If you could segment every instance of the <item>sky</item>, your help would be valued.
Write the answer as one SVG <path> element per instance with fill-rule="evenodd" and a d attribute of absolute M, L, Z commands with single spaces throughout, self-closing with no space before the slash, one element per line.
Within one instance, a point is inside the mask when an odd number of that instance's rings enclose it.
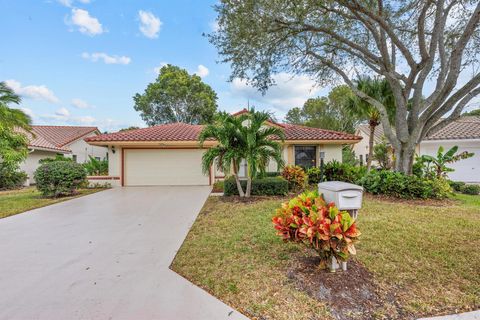
<path fill-rule="evenodd" d="M 160 67 L 166 63 L 176 65 L 198 75 L 217 92 L 219 110 L 237 112 L 248 105 L 274 113 L 277 120 L 282 120 L 289 108 L 300 107 L 309 98 L 327 94 L 330 88 L 319 88 L 311 78 L 283 73 L 273 76 L 277 84 L 263 95 L 240 79 L 228 80 L 231 72 L 230 65 L 221 63 L 216 49 L 203 34 L 213 32 L 216 26 L 215 0 L 134 0 L 0 0 L 2 43 L 0 54 L 0 81 L 6 81 L 23 99 L 20 107 L 32 117 L 35 124 L 98 126 L 101 131 L 114 131 L 131 126 L 145 126 L 138 113 L 133 108 L 133 95 L 144 91 L 148 84 L 154 81 Z M 463 72 L 460 84 L 472 76 Z M 476 99 L 468 109 L 478 107 L 480 99 Z M 426 93 L 433 88 L 432 84 L 426 84 Z"/>
<path fill-rule="evenodd" d="M 229 83 L 230 65 L 217 63 L 220 58 L 215 47 L 202 35 L 214 31 L 216 14 L 213 8 L 215 1 L 178 0 L 174 1 L 143 0 L 129 1 L 107 0 L 0 0 L 0 11 L 4 13 L 0 22 L 0 30 L 4 30 L 0 55 L 0 81 L 6 81 L 23 99 L 20 107 L 32 116 L 34 124 L 97 126 L 103 131 L 113 131 L 130 126 L 145 126 L 138 113 L 133 108 L 133 95 L 144 91 L 147 85 L 155 80 L 158 68 L 167 63 L 179 66 L 198 75 L 217 92 L 219 109 L 231 112 L 239 111 L 249 103 L 262 110 L 273 112 L 281 120 L 291 107 L 301 107 L 306 99 L 317 96 L 327 89 L 317 88 L 311 79 L 301 76 L 293 77 L 285 73 L 275 76 L 278 84 L 264 96 L 238 79 Z"/>

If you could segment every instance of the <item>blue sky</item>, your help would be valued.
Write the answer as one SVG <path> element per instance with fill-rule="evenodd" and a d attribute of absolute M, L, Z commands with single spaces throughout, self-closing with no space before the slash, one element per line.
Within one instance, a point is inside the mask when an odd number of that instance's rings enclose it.
<path fill-rule="evenodd" d="M 201 33 L 210 33 L 215 27 L 214 1 L 168 1 L 62 0 L 14 1 L 0 0 L 0 10 L 4 13 L 0 22 L 0 28 L 5 31 L 2 36 L 4 44 L 0 53 L 0 80 L 6 81 L 16 91 L 23 96 L 22 108 L 32 115 L 35 124 L 76 125 L 93 125 L 109 131 L 132 125 L 145 126 L 139 115 L 133 108 L 132 95 L 143 90 L 156 76 L 155 69 L 165 63 L 177 65 L 199 75 L 217 92 L 219 109 L 234 112 L 244 107 L 249 99 L 251 105 L 274 112 L 281 119 L 289 108 L 302 105 L 307 98 L 316 96 L 324 90 L 311 86 L 315 83 L 306 77 L 292 77 L 286 73 L 276 76 L 278 83 L 265 97 L 239 80 L 228 82 L 230 66 L 216 63 L 219 58 L 216 50 Z"/>

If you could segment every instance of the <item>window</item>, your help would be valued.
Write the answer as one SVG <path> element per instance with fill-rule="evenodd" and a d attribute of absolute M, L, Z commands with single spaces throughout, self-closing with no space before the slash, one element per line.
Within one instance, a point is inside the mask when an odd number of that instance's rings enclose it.
<path fill-rule="evenodd" d="M 77 162 L 77 155 L 72 155 L 72 158 L 74 162 Z"/>
<path fill-rule="evenodd" d="M 95 157 L 96 160 L 100 161 L 102 159 L 99 157 Z"/>
<path fill-rule="evenodd" d="M 363 155 L 359 155 L 360 166 L 361 165 L 363 165 Z"/>
<path fill-rule="evenodd" d="M 302 166 L 300 167 L 306 168 L 315 167 L 316 165 L 316 147 L 314 146 L 295 146 L 295 165 Z"/>

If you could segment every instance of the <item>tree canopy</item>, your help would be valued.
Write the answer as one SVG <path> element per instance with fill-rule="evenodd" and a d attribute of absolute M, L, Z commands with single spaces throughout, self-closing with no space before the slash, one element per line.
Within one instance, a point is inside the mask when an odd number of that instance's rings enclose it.
<path fill-rule="evenodd" d="M 187 71 L 176 66 L 166 65 L 161 68 L 158 76 L 155 82 L 149 84 L 143 94 L 138 93 L 133 97 L 135 105 L 134 109 L 140 112 L 142 119 L 150 126 L 161 124 L 177 122 L 181 122 L 193 124 L 199 124 L 210 123 L 212 120 L 217 108 L 217 95 L 209 85 L 205 84 L 199 76 L 195 75 L 190 75 Z"/>
<path fill-rule="evenodd" d="M 380 0 L 376 1 L 358 0 L 311 1 L 307 0 L 222 0 L 215 8 L 218 14 L 218 30 L 210 35 L 210 40 L 218 49 L 223 61 L 232 64 L 231 78 L 242 78 L 263 91 L 274 84 L 273 75 L 279 72 L 310 75 L 321 85 L 342 81 L 351 87 L 354 93 L 374 106 L 379 112 L 385 134 L 395 150 L 395 170 L 410 173 L 416 144 L 431 130 L 445 125 L 459 117 L 463 109 L 480 91 L 480 73 L 477 67 L 480 57 L 480 2 L 476 0 L 441 0 L 435 1 L 401 0 Z M 378 75 L 385 78 L 389 83 L 395 98 L 396 111 L 394 121 L 390 121 L 386 107 L 383 103 L 357 89 L 351 77 L 356 74 Z M 469 72 L 466 81 L 459 81 L 459 76 L 467 67 Z M 429 82 L 433 90 L 425 89 Z"/>
<path fill-rule="evenodd" d="M 464 116 L 480 116 L 480 109 L 476 109 L 468 112 L 463 113 Z"/>
<path fill-rule="evenodd" d="M 327 97 L 320 97 L 308 99 L 304 104 L 302 108 L 295 107 L 288 111 L 285 120 L 287 123 L 298 124 L 332 130 L 354 133 L 356 125 L 359 123 L 360 118 L 350 113 L 346 106 L 348 99 L 355 95 L 347 85 L 334 87 Z"/>

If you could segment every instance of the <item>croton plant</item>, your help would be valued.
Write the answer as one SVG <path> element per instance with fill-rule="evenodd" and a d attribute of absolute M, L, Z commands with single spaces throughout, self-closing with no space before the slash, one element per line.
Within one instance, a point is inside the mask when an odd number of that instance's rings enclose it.
<path fill-rule="evenodd" d="M 351 254 L 355 256 L 356 250 L 354 244 L 358 239 L 360 233 L 357 229 L 355 221 L 347 211 L 340 211 L 333 203 L 327 204 L 321 195 L 316 191 L 305 192 L 290 200 L 282 204 L 281 208 L 277 209 L 275 214 L 272 220 L 278 235 L 282 237 L 284 241 L 291 241 L 300 243 L 304 243 L 312 247 L 319 253 L 321 260 L 320 267 L 325 268 L 330 258 L 335 257 L 339 261 L 347 261 Z"/>

